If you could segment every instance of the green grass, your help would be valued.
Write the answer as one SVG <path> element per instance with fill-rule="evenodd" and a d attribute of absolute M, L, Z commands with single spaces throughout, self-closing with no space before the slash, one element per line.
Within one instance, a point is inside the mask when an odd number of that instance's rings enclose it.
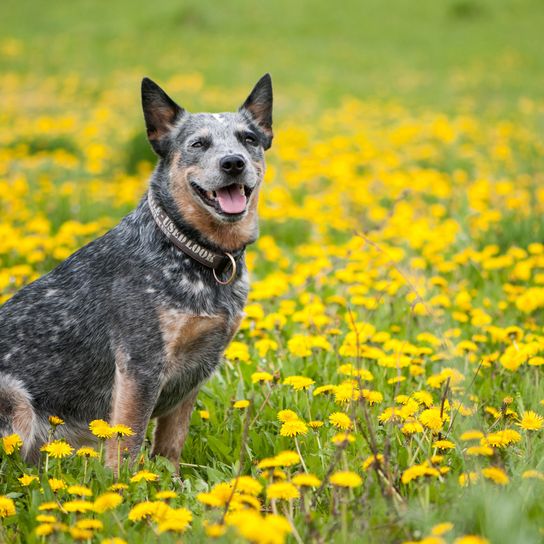
<path fill-rule="evenodd" d="M 401 96 L 415 104 L 452 107 L 464 96 L 483 104 L 504 100 L 515 106 L 519 96 L 540 97 L 544 91 L 544 61 L 540 37 L 544 22 L 544 4 L 538 0 L 387 0 L 347 0 L 341 3 L 311 0 L 262 2 L 232 0 L 221 4 L 199 0 L 180 2 L 161 0 L 150 2 L 76 0 L 45 3 L 29 1 L 5 0 L 0 9 L 0 35 L 14 37 L 24 42 L 24 56 L 13 61 L 3 57 L 0 69 L 57 76 L 73 73 L 107 84 L 109 75 L 116 71 L 133 71 L 160 79 L 184 72 L 202 72 L 208 85 L 227 87 L 245 86 L 266 71 L 272 72 L 280 103 L 291 102 L 291 94 L 312 105 L 333 103 L 346 94 L 362 97 L 397 98 Z M 307 108 L 295 102 L 293 107 Z"/>

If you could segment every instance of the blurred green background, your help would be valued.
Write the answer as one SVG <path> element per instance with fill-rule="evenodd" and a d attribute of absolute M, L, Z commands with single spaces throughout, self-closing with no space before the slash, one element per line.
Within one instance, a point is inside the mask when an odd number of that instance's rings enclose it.
<path fill-rule="evenodd" d="M 389 99 L 401 96 L 410 104 L 426 104 L 445 108 L 456 107 L 460 99 L 488 105 L 498 102 L 515 106 L 520 96 L 540 98 L 544 91 L 544 2 L 540 0 L 348 0 L 340 2 L 301 0 L 294 2 L 288 0 L 262 1 L 232 0 L 227 2 L 155 0 L 149 2 L 122 0 L 58 0 L 51 2 L 20 0 L 2 0 L 0 10 L 0 36 L 23 42 L 23 55 L 12 56 L 9 45 L 3 46 L 0 70 L 49 75 L 75 73 L 104 84 L 112 73 L 130 71 L 161 80 L 186 71 L 201 73 L 207 85 L 229 88 L 246 86 L 267 71 L 272 73 L 280 101 L 290 104 L 292 97 L 302 97 L 313 104 L 333 104 L 344 95 Z"/>

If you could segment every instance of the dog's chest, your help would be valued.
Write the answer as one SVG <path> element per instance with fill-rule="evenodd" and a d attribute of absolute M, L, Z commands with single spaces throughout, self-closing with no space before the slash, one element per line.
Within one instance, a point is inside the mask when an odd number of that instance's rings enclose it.
<path fill-rule="evenodd" d="M 186 394 L 209 376 L 217 365 L 224 350 L 237 330 L 241 319 L 241 314 L 235 318 L 220 314 L 216 315 L 191 315 L 179 309 L 158 309 L 159 324 L 161 332 L 164 358 L 161 372 L 162 390 L 160 404 L 170 404 Z"/>

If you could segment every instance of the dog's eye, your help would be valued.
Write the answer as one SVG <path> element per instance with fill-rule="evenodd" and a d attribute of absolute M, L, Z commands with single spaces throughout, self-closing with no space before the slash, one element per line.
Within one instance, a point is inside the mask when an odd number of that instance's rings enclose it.
<path fill-rule="evenodd" d="M 194 142 L 191 145 L 192 148 L 202 148 L 204 144 L 202 140 L 198 140 Z"/>
<path fill-rule="evenodd" d="M 256 145 L 257 144 L 257 140 L 256 137 L 250 134 L 246 134 L 244 140 L 245 138 L 245 142 L 252 145 Z"/>

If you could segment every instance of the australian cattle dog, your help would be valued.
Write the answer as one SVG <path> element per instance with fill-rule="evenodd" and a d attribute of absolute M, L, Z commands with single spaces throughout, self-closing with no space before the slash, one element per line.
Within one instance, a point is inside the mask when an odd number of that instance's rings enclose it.
<path fill-rule="evenodd" d="M 147 189 L 137 208 L 109 232 L 80 249 L 49 273 L 19 291 L 0 308 L 0 435 L 18 433 L 23 441 L 23 456 L 30 461 L 39 461 L 41 445 L 48 440 L 48 416 L 59 416 L 66 422 L 56 430 L 74 446 L 93 441 L 88 422 L 97 418 L 130 426 L 135 433 L 123 442 L 133 460 L 142 446 L 150 418 L 157 418 L 152 453 L 178 462 L 198 390 L 219 364 L 222 354 L 238 328 L 248 292 L 248 276 L 244 258 L 245 247 L 258 237 L 257 203 L 265 169 L 264 153 L 272 143 L 272 86 L 269 74 L 262 77 L 237 112 L 219 113 L 190 113 L 175 103 L 157 84 L 146 78 L 142 81 L 142 103 L 148 138 L 159 159 Z M 116 466 L 115 444 L 106 447 L 108 465 Z"/>

